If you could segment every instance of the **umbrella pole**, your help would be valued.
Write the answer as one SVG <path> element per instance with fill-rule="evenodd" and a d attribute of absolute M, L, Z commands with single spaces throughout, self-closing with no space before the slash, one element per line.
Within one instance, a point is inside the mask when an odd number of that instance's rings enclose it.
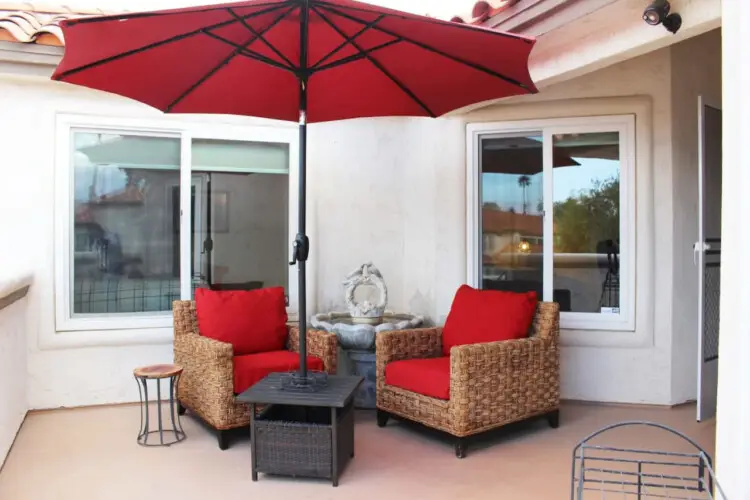
<path fill-rule="evenodd" d="M 306 290 L 306 263 L 309 253 L 309 239 L 306 233 L 306 145 L 307 134 L 306 113 L 306 87 L 305 82 L 301 82 L 300 117 L 299 130 L 298 213 L 299 218 L 298 225 L 298 233 L 294 242 L 295 256 L 298 267 L 298 309 L 299 331 L 300 376 L 303 383 L 307 376 L 307 347 L 306 343 L 307 325 Z"/>
<path fill-rule="evenodd" d="M 307 100 L 306 79 L 300 79 L 300 105 L 298 183 L 298 231 L 294 243 L 293 258 L 289 265 L 298 265 L 298 314 L 299 336 L 299 376 L 294 385 L 301 388 L 313 386 L 314 381 L 308 377 L 307 364 L 307 318 L 306 295 L 306 264 L 309 254 L 309 239 L 306 233 L 306 158 L 307 122 L 306 118 L 307 106 Z"/>
<path fill-rule="evenodd" d="M 298 78 L 300 87 L 299 110 L 299 160 L 298 213 L 299 217 L 297 234 L 294 245 L 295 249 L 295 258 L 298 263 L 298 304 L 300 369 L 299 367 L 300 382 L 305 385 L 313 381 L 308 380 L 307 365 L 307 344 L 306 271 L 306 263 L 309 253 L 309 240 L 306 234 L 306 159 L 307 147 L 306 143 L 307 135 L 307 82 L 309 7 L 307 0 L 305 0 L 300 10 L 300 70 Z"/>

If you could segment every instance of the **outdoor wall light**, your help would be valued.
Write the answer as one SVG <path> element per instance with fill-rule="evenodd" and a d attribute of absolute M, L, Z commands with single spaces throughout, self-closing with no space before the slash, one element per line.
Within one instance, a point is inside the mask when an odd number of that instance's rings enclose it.
<path fill-rule="evenodd" d="M 662 23 L 668 31 L 674 34 L 680 29 L 682 23 L 682 19 L 680 15 L 676 13 L 671 13 L 670 15 L 671 6 L 668 0 L 654 0 L 644 11 L 643 18 L 646 23 L 654 26 Z"/>

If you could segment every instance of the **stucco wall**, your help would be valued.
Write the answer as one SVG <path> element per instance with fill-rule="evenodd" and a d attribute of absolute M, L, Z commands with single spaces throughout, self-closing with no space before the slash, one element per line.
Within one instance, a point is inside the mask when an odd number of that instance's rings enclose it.
<path fill-rule="evenodd" d="M 23 298 L 0 310 L 0 403 L 0 461 L 1 468 L 28 410 L 27 391 L 27 333 L 26 328 L 27 306 L 27 299 Z M 5 297 L 28 284 L 17 279 L 17 277 L 4 275 L 0 279 L 0 298 Z"/>
<path fill-rule="evenodd" d="M 309 141 L 310 181 L 314 196 L 312 201 L 318 236 L 312 243 L 312 253 L 319 283 L 326 283 L 316 291 L 320 310 L 342 310 L 344 297 L 341 282 L 349 272 L 370 259 L 382 272 L 389 288 L 389 308 L 401 311 L 408 310 L 435 319 L 448 312 L 455 289 L 465 280 L 465 155 L 463 122 L 457 119 L 445 120 L 383 118 L 379 119 L 315 125 L 311 129 Z"/>
<path fill-rule="evenodd" d="M 720 321 L 722 330 L 719 354 L 719 381 L 715 455 L 718 480 L 728 498 L 750 498 L 750 477 L 747 466 L 750 461 L 750 433 L 747 426 L 750 421 L 750 364 L 747 357 L 750 352 L 750 334 L 747 321 L 747 310 L 750 303 L 750 279 L 747 263 L 747 249 L 750 245 L 750 199 L 747 195 L 747 187 L 750 183 L 750 171 L 747 167 L 748 144 L 747 139 L 750 135 L 750 98 L 747 91 L 747 83 L 750 79 L 750 61 L 745 57 L 737 57 L 738 51 L 750 44 L 750 3 L 723 0 L 722 7 L 724 13 L 722 55 L 726 63 L 723 67 L 722 98 L 727 104 L 723 111 L 722 232 L 723 242 L 721 284 L 722 293 Z"/>
<path fill-rule="evenodd" d="M 19 187 L 29 184 L 26 173 L 19 169 L 16 160 L 18 152 L 14 150 L 0 159 L 0 233 L 3 237 L 0 247 L 0 298 L 7 296 L 32 282 L 32 274 L 24 271 L 34 270 L 33 261 L 30 257 L 30 239 L 34 241 L 34 228 L 22 214 L 33 211 L 34 200 L 24 196 L 19 196 Z M 28 374 L 27 343 L 32 336 L 28 328 L 30 300 L 27 296 L 0 311 L 0 467 L 29 408 L 27 396 Z M 4 113 L 0 110 L 0 133 L 4 133 L 8 126 Z M 12 144 L 2 140 L 4 149 Z M 4 103 L 6 98 L 0 96 L 0 103 Z M 45 245 L 51 245 L 48 236 Z M 33 162 L 33 154 L 28 155 Z M 35 291 L 33 286 L 29 293 Z"/>
<path fill-rule="evenodd" d="M 722 98 L 721 85 L 721 30 L 718 29 L 675 45 L 671 47 L 672 79 L 671 89 L 673 141 L 672 145 L 674 170 L 672 192 L 674 203 L 673 251 L 674 283 L 672 384 L 672 403 L 678 403 L 697 398 L 698 316 L 698 270 L 694 262 L 693 245 L 698 238 L 698 98 L 701 94 L 714 105 L 721 105 Z"/>

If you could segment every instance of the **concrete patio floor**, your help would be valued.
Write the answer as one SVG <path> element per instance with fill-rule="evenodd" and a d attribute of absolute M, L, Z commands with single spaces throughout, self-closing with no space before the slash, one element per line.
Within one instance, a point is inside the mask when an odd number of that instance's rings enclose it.
<path fill-rule="evenodd" d="M 695 405 L 686 405 L 672 409 L 610 406 L 566 403 L 561 412 L 561 428 L 553 430 L 542 420 L 509 427 L 471 445 L 466 459 L 455 459 L 450 441 L 424 429 L 392 420 L 384 430 L 376 426 L 373 412 L 362 411 L 356 416 L 356 457 L 342 475 L 338 489 L 326 481 L 260 476 L 258 483 L 251 482 L 249 439 L 243 435 L 237 436 L 229 450 L 219 451 L 214 434 L 188 415 L 182 419 L 188 439 L 169 448 L 144 448 L 135 444 L 140 412 L 136 405 L 71 409 L 30 413 L 0 474 L 0 500 L 147 500 L 151 499 L 210 500 L 258 499 L 301 500 L 345 499 L 349 500 L 444 499 L 570 499 L 571 452 L 579 439 L 608 424 L 626 420 L 647 420 L 666 424 L 690 436 L 713 455 L 715 422 L 695 423 Z M 612 444 L 674 449 L 675 440 L 664 433 L 631 430 L 620 433 Z"/>

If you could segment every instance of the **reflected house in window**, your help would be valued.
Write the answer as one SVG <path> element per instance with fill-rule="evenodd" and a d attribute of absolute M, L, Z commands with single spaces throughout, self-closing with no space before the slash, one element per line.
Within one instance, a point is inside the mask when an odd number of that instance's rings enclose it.
<path fill-rule="evenodd" d="M 125 186 L 100 194 L 93 194 L 90 201 L 76 203 L 75 214 L 76 251 L 75 256 L 76 274 L 87 274 L 87 257 L 94 253 L 96 261 L 96 270 L 116 275 L 127 274 L 126 264 L 142 264 L 142 260 L 139 255 L 132 255 L 128 258 L 123 255 L 120 236 L 104 229 L 110 220 L 126 218 L 128 212 L 135 210 L 142 210 L 142 206 L 146 203 L 144 188 L 146 184 L 146 178 L 136 184 L 132 176 L 128 176 Z M 136 270 L 131 270 L 135 275 L 140 273 Z"/>
<path fill-rule="evenodd" d="M 520 268 L 528 258 L 541 257 L 543 241 L 543 219 L 540 215 L 520 214 L 513 211 L 484 207 L 482 211 L 483 243 L 483 260 L 486 278 L 498 272 Z"/>
<path fill-rule="evenodd" d="M 128 207 L 142 205 L 144 201 L 144 195 L 141 187 L 129 184 L 122 189 L 114 192 L 102 194 L 87 202 L 76 203 L 75 212 L 75 265 L 77 274 L 90 274 L 93 270 L 115 274 L 123 274 L 123 262 L 121 249 L 117 241 L 113 241 L 114 236 L 107 231 L 103 225 L 107 219 L 120 217 L 120 212 Z"/>
<path fill-rule="evenodd" d="M 74 136 L 74 200 L 73 310 L 73 314 L 138 313 L 169 311 L 172 301 L 179 297 L 179 275 L 175 274 L 175 260 L 171 250 L 174 244 L 172 236 L 168 230 L 172 217 L 171 208 L 165 201 L 169 186 L 179 185 L 180 142 L 176 138 L 135 136 L 75 131 Z"/>

